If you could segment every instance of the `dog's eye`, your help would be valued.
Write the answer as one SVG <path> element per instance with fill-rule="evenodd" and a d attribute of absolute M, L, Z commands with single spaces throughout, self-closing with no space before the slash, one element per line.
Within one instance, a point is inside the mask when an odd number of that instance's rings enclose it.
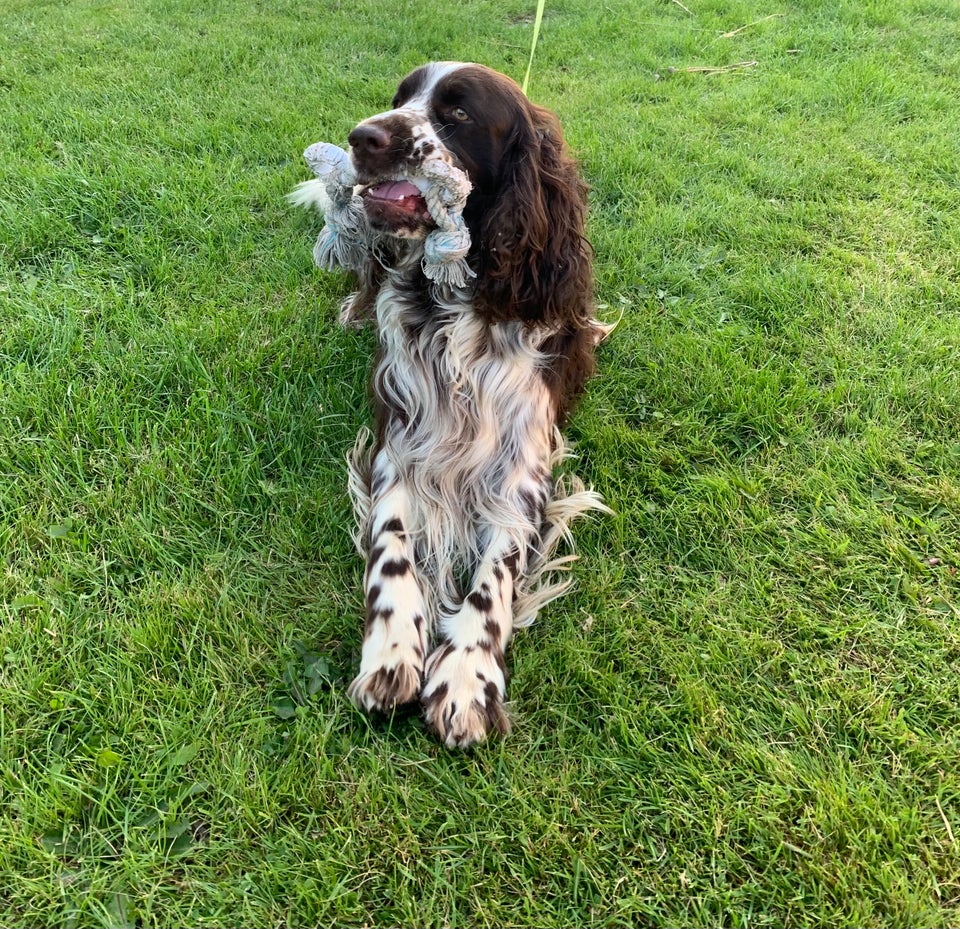
<path fill-rule="evenodd" d="M 459 107 L 454 107 L 450 110 L 450 114 L 457 122 L 466 122 L 470 121 L 470 116 L 463 108 L 458 106 Z"/>

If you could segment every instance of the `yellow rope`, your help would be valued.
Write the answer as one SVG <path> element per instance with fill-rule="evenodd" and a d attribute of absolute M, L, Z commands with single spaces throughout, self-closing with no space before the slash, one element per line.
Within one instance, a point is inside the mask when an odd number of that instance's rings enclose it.
<path fill-rule="evenodd" d="M 538 0 L 529 60 L 522 86 L 522 91 L 526 96 L 533 62 L 540 31 L 545 4 L 545 0 Z"/>

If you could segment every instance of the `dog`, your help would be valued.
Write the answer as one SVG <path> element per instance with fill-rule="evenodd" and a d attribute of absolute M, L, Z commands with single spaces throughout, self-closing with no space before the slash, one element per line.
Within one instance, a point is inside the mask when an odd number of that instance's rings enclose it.
<path fill-rule="evenodd" d="M 587 190 L 553 113 L 530 102 L 513 80 L 482 65 L 442 62 L 419 67 L 402 80 L 389 110 L 361 121 L 349 135 L 350 163 L 371 243 L 356 269 L 360 288 L 344 304 L 344 322 L 373 321 L 380 340 L 372 378 L 375 430 L 363 430 L 350 459 L 349 483 L 358 521 L 358 545 L 365 556 L 365 630 L 359 671 L 347 693 L 364 711 L 388 713 L 419 702 L 428 726 L 448 746 L 466 748 L 511 728 L 506 708 L 506 650 L 515 628 L 530 623 L 539 609 L 569 586 L 555 574 L 571 559 L 553 556 L 572 519 L 588 510 L 606 510 L 601 498 L 574 479 L 554 481 L 554 468 L 568 453 L 559 431 L 593 371 L 595 347 L 611 329 L 594 318 L 591 248 L 585 236 Z M 461 217 L 469 233 L 466 283 L 438 283 L 424 274 L 424 245 L 437 223 L 424 196 L 425 163 L 439 160 L 470 179 Z"/>

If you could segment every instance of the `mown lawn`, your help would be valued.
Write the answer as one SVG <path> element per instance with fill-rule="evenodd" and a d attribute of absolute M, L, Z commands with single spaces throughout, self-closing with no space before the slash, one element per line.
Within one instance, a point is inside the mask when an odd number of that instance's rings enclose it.
<path fill-rule="evenodd" d="M 521 79 L 530 45 L 533 7 L 513 0 L 132 2 L 0 0 L 0 925 L 7 926 L 940 926 L 960 923 L 960 15 L 954 0 L 751 3 L 741 0 L 548 1 L 529 94 L 558 112 L 592 186 L 592 229 L 602 316 L 623 319 L 572 427 L 582 473 L 619 514 L 578 526 L 577 590 L 549 608 L 512 648 L 514 734 L 466 755 L 441 749 L 414 719 L 371 725 L 344 698 L 359 655 L 362 567 L 352 547 L 343 458 L 367 415 L 366 368 L 373 336 L 335 326 L 347 281 L 312 267 L 316 218 L 288 209 L 283 195 L 308 174 L 299 153 L 316 139 L 342 142 L 357 119 L 387 107 L 397 78 L 429 58 L 479 60 Z"/>

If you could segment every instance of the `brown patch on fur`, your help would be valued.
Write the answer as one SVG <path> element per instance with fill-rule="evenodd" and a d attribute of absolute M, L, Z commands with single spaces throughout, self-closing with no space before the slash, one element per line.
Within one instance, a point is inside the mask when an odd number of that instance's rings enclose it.
<path fill-rule="evenodd" d="M 408 559 L 404 558 L 398 559 L 391 559 L 384 562 L 380 569 L 380 574 L 384 577 L 397 577 L 406 575 L 411 569 L 411 565 Z"/>
<path fill-rule="evenodd" d="M 421 687 L 421 670 L 405 664 L 392 668 L 380 668 L 363 682 L 364 693 L 373 699 L 375 709 L 384 712 L 390 712 L 399 707 L 416 701 Z M 356 699 L 354 691 L 358 689 L 355 682 L 351 690 L 351 697 Z"/>
<path fill-rule="evenodd" d="M 496 732 L 501 735 L 506 735 L 510 729 L 510 723 L 505 711 L 502 699 L 496 684 L 490 680 L 484 687 L 485 704 L 482 709 L 486 720 L 487 732 Z"/>
<path fill-rule="evenodd" d="M 492 610 L 493 604 L 493 599 L 489 594 L 481 591 L 472 591 L 467 598 L 467 602 L 479 612 L 484 613 L 488 613 Z"/>

